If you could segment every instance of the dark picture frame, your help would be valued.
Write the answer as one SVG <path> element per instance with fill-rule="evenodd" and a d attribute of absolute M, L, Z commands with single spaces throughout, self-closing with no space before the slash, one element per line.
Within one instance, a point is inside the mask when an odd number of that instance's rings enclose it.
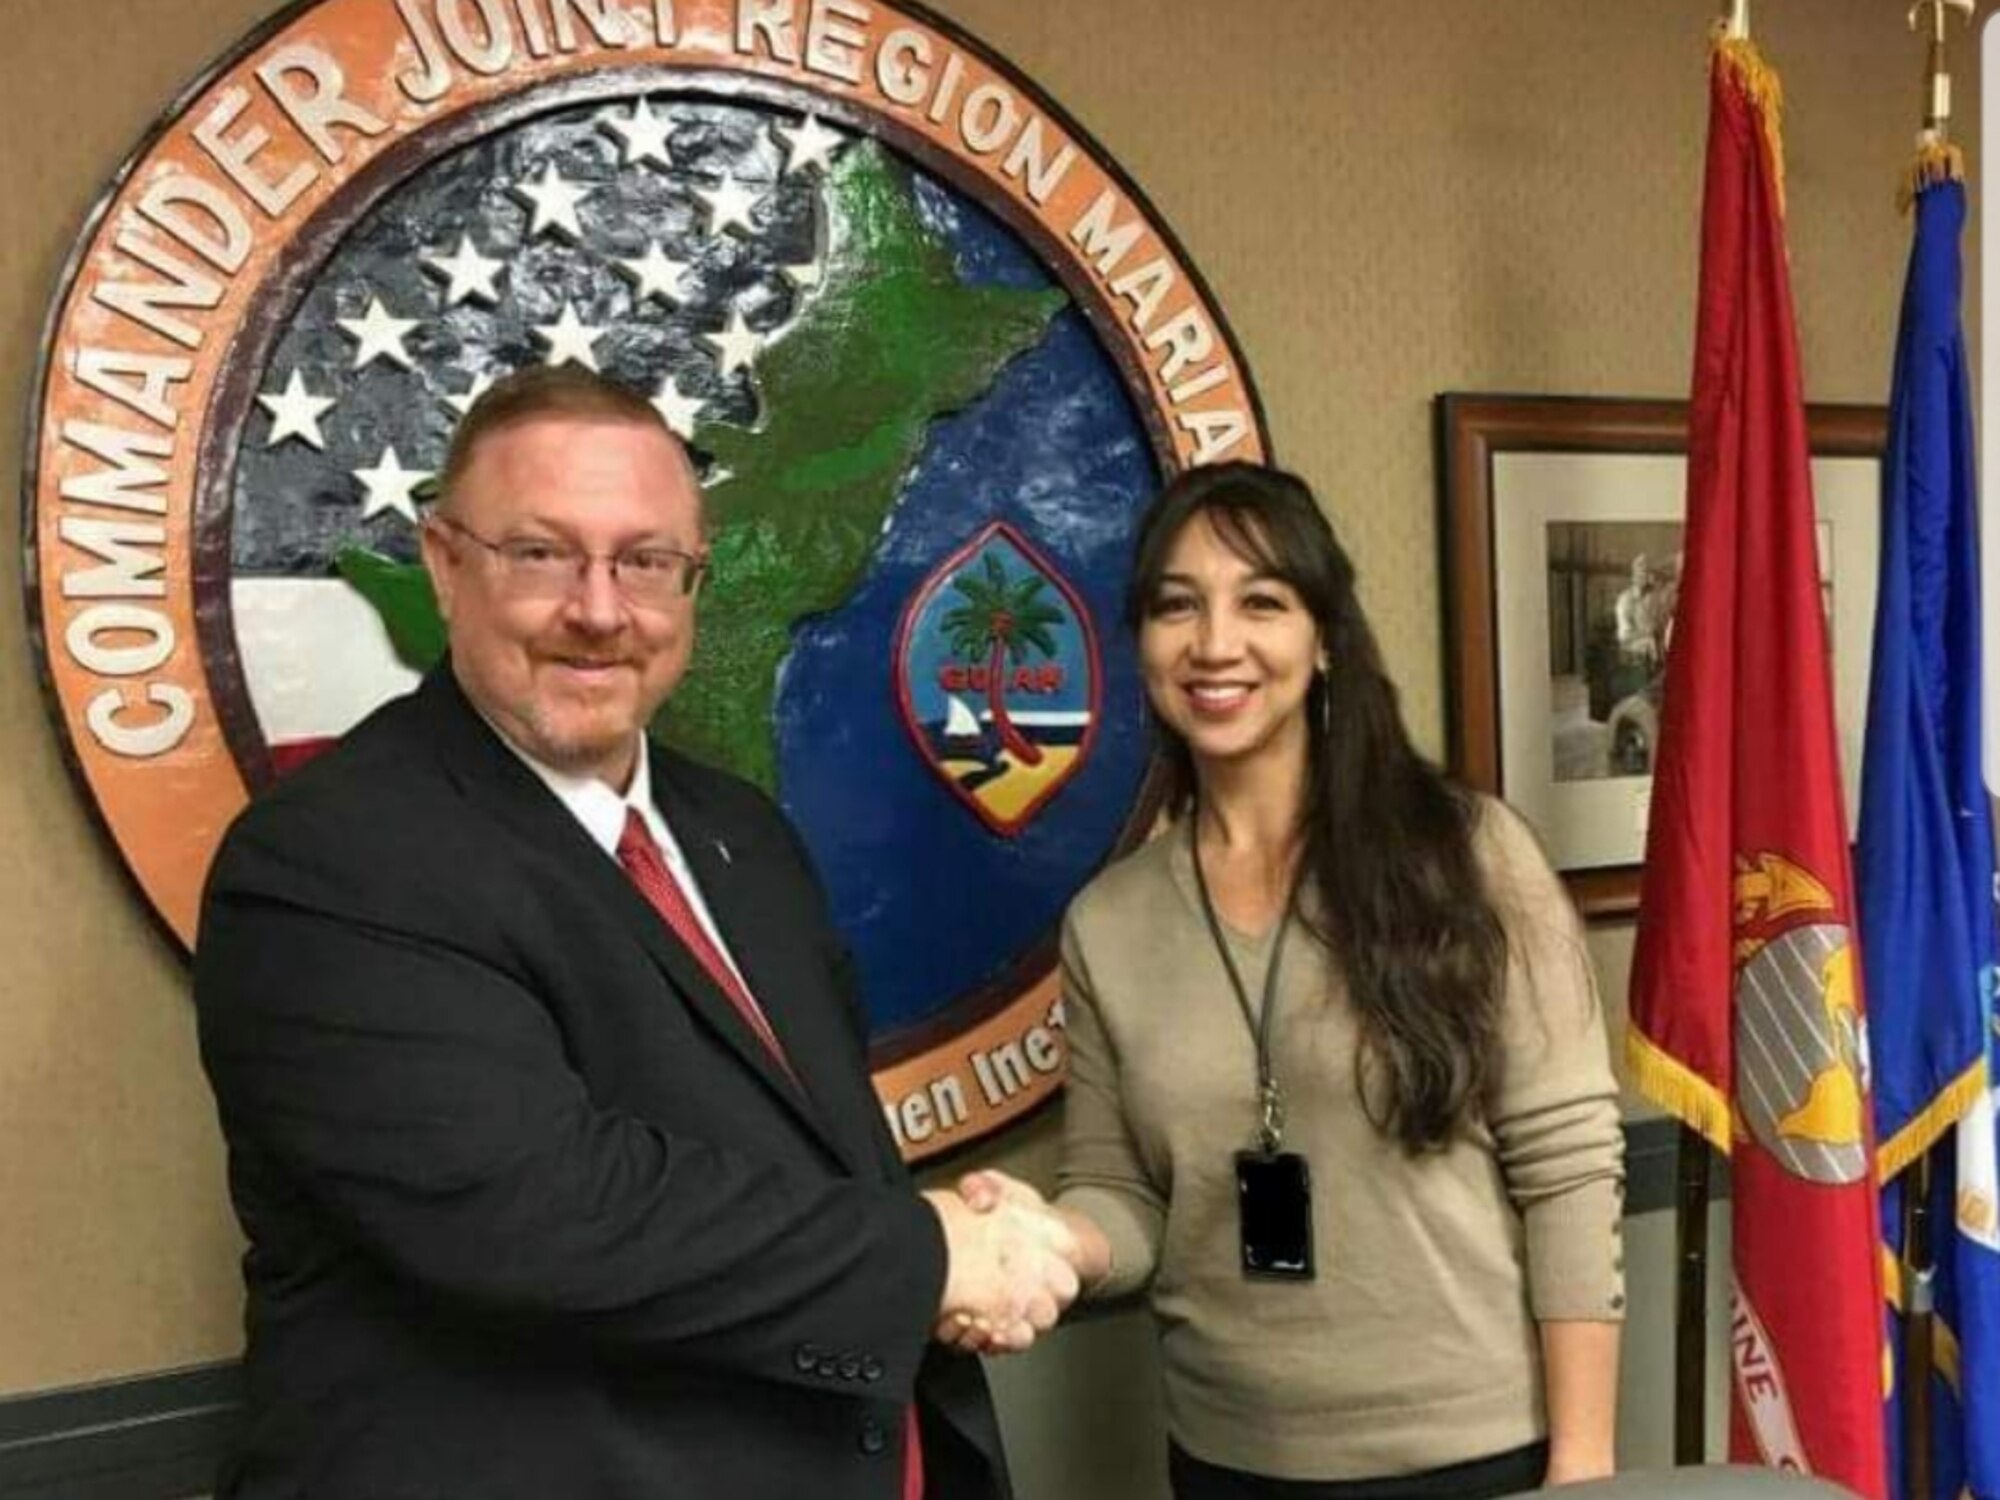
<path fill-rule="evenodd" d="M 1583 659 L 1586 648 L 1574 640 L 1561 648 L 1551 618 L 1553 538 L 1619 534 L 1656 538 L 1679 525 L 1684 509 L 1687 403 L 1682 401 L 1448 392 L 1434 401 L 1449 768 L 1461 782 L 1515 803 L 1540 834 L 1581 912 L 1592 918 L 1622 917 L 1636 911 L 1650 777 L 1598 770 L 1561 777 L 1553 763 L 1562 751 L 1550 695 L 1565 684 L 1552 662 Z M 1816 404 L 1807 407 L 1844 765 L 1852 817 L 1875 587 L 1876 509 L 1888 414 L 1880 405 Z M 1604 711 L 1595 680 L 1585 695 L 1572 677 L 1568 697 L 1588 696 L 1587 718 Z M 1644 716 L 1643 699 L 1631 693 L 1622 702 Z M 1592 588 L 1602 617 L 1606 583 Z"/>

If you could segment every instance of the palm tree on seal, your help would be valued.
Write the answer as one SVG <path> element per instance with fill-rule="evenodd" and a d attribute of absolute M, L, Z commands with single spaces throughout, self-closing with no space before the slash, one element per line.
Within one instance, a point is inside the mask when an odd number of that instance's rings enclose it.
<path fill-rule="evenodd" d="M 1007 712 L 1004 689 L 1007 665 L 1025 663 L 1031 651 L 1052 659 L 1058 649 L 1049 627 L 1065 622 L 1064 611 L 1041 597 L 1048 581 L 1032 572 L 1010 583 L 997 557 L 990 550 L 983 559 L 983 577 L 967 573 L 954 579 L 952 586 L 967 601 L 948 612 L 941 623 L 956 657 L 970 665 L 985 660 L 987 701 L 991 719 L 1005 752 L 1019 764 L 1033 767 L 1043 759 L 1043 750 L 1020 734 Z"/>

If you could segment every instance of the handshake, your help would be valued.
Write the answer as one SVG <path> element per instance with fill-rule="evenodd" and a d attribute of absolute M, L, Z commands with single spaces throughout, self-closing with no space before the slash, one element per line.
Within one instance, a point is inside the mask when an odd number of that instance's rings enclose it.
<path fill-rule="evenodd" d="M 1039 1334 L 1049 1331 L 1077 1295 L 1084 1280 L 1104 1274 L 1103 1236 L 1088 1221 L 1052 1208 L 1033 1187 L 998 1171 L 978 1171 L 961 1178 L 956 1192 L 932 1191 L 923 1194 L 942 1222 L 948 1254 L 948 1267 L 935 1338 L 964 1352 L 1011 1353 L 1027 1350 Z"/>

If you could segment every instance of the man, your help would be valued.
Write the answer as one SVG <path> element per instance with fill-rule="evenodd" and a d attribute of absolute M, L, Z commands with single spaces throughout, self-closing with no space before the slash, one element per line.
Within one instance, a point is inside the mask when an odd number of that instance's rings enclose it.
<path fill-rule="evenodd" d="M 954 1197 L 912 1192 L 868 1084 L 862 1019 L 818 887 L 792 829 L 747 784 L 647 744 L 643 729 L 686 671 L 704 568 L 702 497 L 684 451 L 644 400 L 575 367 L 521 373 L 488 391 L 458 431 L 420 541 L 450 640 L 448 661 L 237 820 L 209 878 L 195 966 L 202 1049 L 229 1147 L 231 1192 L 247 1238 L 246 1430 L 219 1493 L 357 1500 L 625 1500 L 629 1497 L 1001 1497 L 1008 1487 L 979 1367 L 926 1342 L 941 1317 L 1032 1337 L 1076 1291 L 1061 1231 L 1028 1215 L 974 1215 Z"/>
<path fill-rule="evenodd" d="M 1655 581 L 1648 557 L 1640 552 L 1631 561 L 1629 582 L 1614 599 L 1614 621 L 1617 645 L 1622 655 L 1650 671 L 1657 668 L 1663 658 L 1663 633 L 1671 610 L 1662 608 L 1664 596 Z"/>

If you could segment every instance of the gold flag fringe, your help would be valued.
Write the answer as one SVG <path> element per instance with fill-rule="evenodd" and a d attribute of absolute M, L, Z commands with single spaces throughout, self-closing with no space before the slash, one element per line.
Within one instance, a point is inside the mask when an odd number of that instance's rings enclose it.
<path fill-rule="evenodd" d="M 1652 1101 L 1706 1138 L 1721 1154 L 1728 1155 L 1731 1150 L 1732 1128 L 1730 1102 L 1715 1086 L 1650 1041 L 1635 1027 L 1626 1033 L 1626 1059 L 1632 1082 Z"/>
<path fill-rule="evenodd" d="M 1954 1330 L 1941 1315 L 1933 1318 L 1932 1326 L 1934 1350 L 1933 1358 L 1936 1371 L 1944 1380 L 1956 1397 L 1962 1394 L 1962 1356 L 1960 1342 Z"/>
<path fill-rule="evenodd" d="M 1760 120 L 1766 138 L 1780 218 L 1785 216 L 1785 173 L 1782 137 L 1783 89 L 1777 74 L 1763 59 L 1753 40 L 1746 38 L 1731 38 L 1728 34 L 1726 21 L 1718 21 L 1711 33 L 1711 53 L 1714 64 L 1724 69 L 1742 90 Z"/>
<path fill-rule="evenodd" d="M 1906 1275 L 1904 1265 L 1898 1254 L 1890 1249 L 1888 1245 L 1882 1243 L 1879 1247 L 1880 1255 L 1880 1267 L 1885 1301 L 1899 1313 L 1907 1311 Z"/>
<path fill-rule="evenodd" d="M 1904 1263 L 1897 1252 L 1893 1251 L 1887 1243 L 1878 1242 L 1879 1271 L 1885 1304 L 1897 1314 L 1908 1314 L 1907 1274 Z M 1882 1397 L 1885 1402 L 1895 1398 L 1899 1374 L 1893 1335 L 1885 1331 L 1882 1347 Z"/>
<path fill-rule="evenodd" d="M 1988 1084 L 1985 1059 L 1980 1057 L 1948 1085 L 1921 1111 L 1892 1136 L 1877 1145 L 1877 1180 L 1884 1185 L 1899 1174 L 1934 1144 L 1986 1091 Z"/>
<path fill-rule="evenodd" d="M 1898 207 L 1901 212 L 1909 212 L 1918 196 L 1926 189 L 1946 181 L 1964 181 L 1966 169 L 1963 151 L 1957 146 L 1933 139 L 1923 142 L 1899 186 Z"/>

